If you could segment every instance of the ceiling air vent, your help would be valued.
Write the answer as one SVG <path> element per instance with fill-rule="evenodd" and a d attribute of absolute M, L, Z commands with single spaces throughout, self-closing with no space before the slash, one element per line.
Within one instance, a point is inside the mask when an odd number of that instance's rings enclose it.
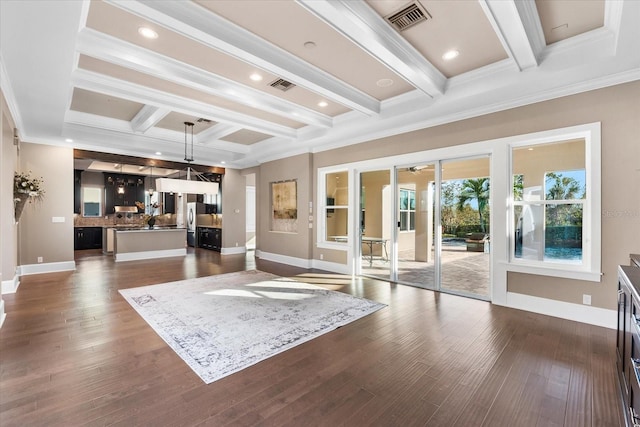
<path fill-rule="evenodd" d="M 212 121 L 208 119 L 202 118 L 198 118 L 197 121 L 199 123 L 212 123 Z"/>
<path fill-rule="evenodd" d="M 403 31 L 419 23 L 433 18 L 419 2 L 416 1 L 403 8 L 403 9 L 388 16 L 385 18 L 399 31 Z"/>
<path fill-rule="evenodd" d="M 290 82 L 280 78 L 278 79 L 277 79 L 271 83 L 270 82 L 270 86 L 280 90 L 284 92 L 296 86 L 296 85 Z"/>

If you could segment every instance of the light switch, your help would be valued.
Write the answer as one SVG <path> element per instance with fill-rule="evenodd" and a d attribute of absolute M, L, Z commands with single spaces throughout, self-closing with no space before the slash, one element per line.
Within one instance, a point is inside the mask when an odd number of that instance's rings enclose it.
<path fill-rule="evenodd" d="M 65 217 L 52 217 L 52 223 L 64 223 L 65 221 Z"/>

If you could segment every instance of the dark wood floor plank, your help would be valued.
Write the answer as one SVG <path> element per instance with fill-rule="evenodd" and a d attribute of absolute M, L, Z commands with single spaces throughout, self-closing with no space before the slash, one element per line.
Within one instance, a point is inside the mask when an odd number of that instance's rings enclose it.
<path fill-rule="evenodd" d="M 258 260 L 249 255 L 222 255 L 211 251 L 190 249 L 187 257 L 117 263 L 97 251 L 77 251 L 76 271 L 22 277 L 18 293 L 3 296 L 7 318 L 0 332 L 0 426 L 138 425 L 237 426 L 427 425 L 432 426 L 619 426 L 622 421 L 617 396 L 614 331 L 492 305 L 484 302 L 371 279 L 356 278 Z M 117 292 L 121 289 L 256 268 L 388 304 L 380 311 L 211 384 L 204 384 Z"/>

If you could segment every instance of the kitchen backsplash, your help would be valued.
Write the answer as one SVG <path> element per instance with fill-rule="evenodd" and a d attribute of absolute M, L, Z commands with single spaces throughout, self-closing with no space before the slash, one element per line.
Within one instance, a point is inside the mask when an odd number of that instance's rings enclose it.
<path fill-rule="evenodd" d="M 133 226 L 144 226 L 143 214 L 131 214 L 124 213 L 120 214 L 111 214 L 104 217 L 83 217 L 78 214 L 74 214 L 74 227 L 91 227 L 124 225 Z M 177 214 L 164 214 L 156 216 L 156 226 L 163 226 L 176 225 Z"/>

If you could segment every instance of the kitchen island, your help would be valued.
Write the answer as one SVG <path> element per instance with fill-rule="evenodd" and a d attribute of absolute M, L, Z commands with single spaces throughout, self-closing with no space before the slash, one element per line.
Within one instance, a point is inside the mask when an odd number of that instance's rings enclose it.
<path fill-rule="evenodd" d="M 152 228 L 119 228 L 114 230 L 113 253 L 116 262 L 125 261 L 147 259 L 153 259 L 165 257 L 185 256 L 187 252 L 186 249 L 186 228 L 164 227 L 156 227 Z"/>

